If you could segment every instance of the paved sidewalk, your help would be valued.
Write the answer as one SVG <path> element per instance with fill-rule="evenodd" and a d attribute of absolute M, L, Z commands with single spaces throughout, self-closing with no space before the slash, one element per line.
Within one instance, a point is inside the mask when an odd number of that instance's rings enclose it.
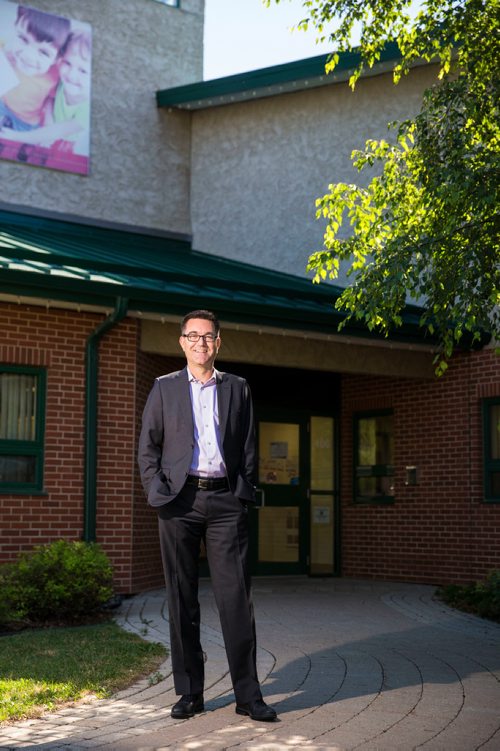
<path fill-rule="evenodd" d="M 428 586 L 338 579 L 266 578 L 253 580 L 259 649 L 258 664 L 265 698 L 280 713 L 277 723 L 258 723 L 235 714 L 234 702 L 215 605 L 208 581 L 201 584 L 202 638 L 207 657 L 206 711 L 190 720 L 173 721 L 168 712 L 175 699 L 168 660 L 160 670 L 164 678 L 153 686 L 147 679 L 109 700 L 81 704 L 38 719 L 0 728 L 0 749 L 64 751 L 100 749 L 104 751 L 197 750 L 279 751 L 296 747 L 309 751 L 393 751 L 448 751 L 500 751 L 500 626 L 447 608 L 433 598 L 434 588 Z M 167 642 L 167 617 L 164 591 L 152 591 L 125 601 L 117 617 L 124 628 L 156 641 Z"/>

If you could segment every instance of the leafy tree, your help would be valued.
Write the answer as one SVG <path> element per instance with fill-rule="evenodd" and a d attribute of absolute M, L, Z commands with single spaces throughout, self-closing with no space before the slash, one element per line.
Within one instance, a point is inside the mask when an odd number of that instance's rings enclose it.
<path fill-rule="evenodd" d="M 353 89 L 364 68 L 375 65 L 386 42 L 396 39 L 402 56 L 393 71 L 397 83 L 418 58 L 439 63 L 436 84 L 425 92 L 421 112 L 415 119 L 391 124 L 393 139 L 371 140 L 352 154 L 353 166 L 360 172 L 375 165 L 376 173 L 366 186 L 342 183 L 329 185 L 329 192 L 317 200 L 317 217 L 327 219 L 323 249 L 310 256 L 308 268 L 315 273 L 314 281 L 337 277 L 341 260 L 348 264 L 349 285 L 335 303 L 346 315 L 343 325 L 352 318 L 363 320 L 369 329 L 389 330 L 400 324 L 407 299 L 417 301 L 422 307 L 421 325 L 441 342 L 437 373 L 442 374 L 455 346 L 466 338 L 479 340 L 481 328 L 500 342 L 500 279 L 499 218 L 500 134 L 499 105 L 500 13 L 499 0 L 426 0 L 416 15 L 410 13 L 411 0 L 301 0 L 307 16 L 297 24 L 302 29 L 314 28 L 322 41 L 329 39 L 334 50 L 352 50 L 351 37 L 355 23 L 360 28 L 360 65 L 349 81 Z M 328 73 L 338 63 L 338 53 L 332 54 L 326 66 Z M 347 238 L 345 228 L 352 226 Z"/>

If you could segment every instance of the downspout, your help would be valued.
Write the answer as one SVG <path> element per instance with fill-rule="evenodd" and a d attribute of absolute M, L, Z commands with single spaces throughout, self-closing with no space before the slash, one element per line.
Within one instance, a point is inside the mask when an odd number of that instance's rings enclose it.
<path fill-rule="evenodd" d="M 97 488 L 97 443 L 98 421 L 98 377 L 99 355 L 99 342 L 103 335 L 121 321 L 127 315 L 128 298 L 118 297 L 114 311 L 90 334 L 86 342 L 85 359 L 85 414 L 84 437 L 84 503 L 83 540 L 87 542 L 94 542 L 96 538 Z"/>

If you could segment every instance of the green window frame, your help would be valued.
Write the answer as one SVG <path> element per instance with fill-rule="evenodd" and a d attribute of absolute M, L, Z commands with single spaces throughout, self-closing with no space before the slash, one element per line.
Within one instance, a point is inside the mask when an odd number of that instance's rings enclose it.
<path fill-rule="evenodd" d="M 484 432 L 483 447 L 484 473 L 484 501 L 494 503 L 500 503 L 500 397 L 485 399 L 483 402 L 483 428 Z"/>
<path fill-rule="evenodd" d="M 378 410 L 355 413 L 353 417 L 353 447 L 354 451 L 353 464 L 353 501 L 358 504 L 390 504 L 394 502 L 394 418 L 392 410 Z"/>
<path fill-rule="evenodd" d="M 0 364 L 0 494 L 26 494 L 43 492 L 44 442 L 46 386 L 46 371 L 42 368 L 6 365 Z"/>

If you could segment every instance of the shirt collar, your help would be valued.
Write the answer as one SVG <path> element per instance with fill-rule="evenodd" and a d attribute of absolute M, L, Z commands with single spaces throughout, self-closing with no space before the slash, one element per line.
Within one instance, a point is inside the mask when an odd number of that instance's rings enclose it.
<path fill-rule="evenodd" d="M 216 368 L 214 367 L 210 378 L 203 384 L 204 386 L 211 385 L 220 381 L 220 375 Z M 188 366 L 186 366 L 188 378 L 189 383 L 201 383 L 191 372 Z"/>

